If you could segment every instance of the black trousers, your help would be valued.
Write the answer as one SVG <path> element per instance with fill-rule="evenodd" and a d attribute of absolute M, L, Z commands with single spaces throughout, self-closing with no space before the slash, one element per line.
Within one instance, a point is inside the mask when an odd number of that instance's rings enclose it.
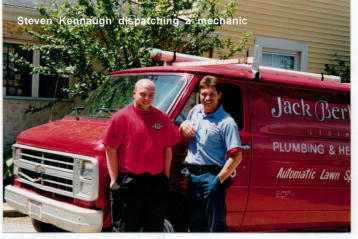
<path fill-rule="evenodd" d="M 120 173 L 116 181 L 112 186 L 110 192 L 112 215 L 112 223 L 113 231 L 118 232 L 137 232 L 142 230 L 145 232 L 162 232 L 163 230 L 168 198 L 168 179 L 164 173 L 153 175 L 147 173 L 139 175 L 128 173 Z"/>

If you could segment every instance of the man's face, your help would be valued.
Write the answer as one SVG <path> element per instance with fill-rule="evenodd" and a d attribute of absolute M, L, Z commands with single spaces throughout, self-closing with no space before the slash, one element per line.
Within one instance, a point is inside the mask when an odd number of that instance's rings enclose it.
<path fill-rule="evenodd" d="M 149 81 L 143 81 L 138 84 L 137 84 L 133 93 L 134 100 L 134 104 L 136 108 L 144 111 L 149 111 L 152 104 L 153 104 L 155 92 L 155 87 L 153 83 Z"/>
<path fill-rule="evenodd" d="M 208 86 L 210 87 L 205 87 L 200 89 L 200 100 L 203 106 L 204 106 L 204 110 L 206 113 L 210 113 L 215 111 L 217 109 L 219 101 L 221 97 L 221 92 L 219 93 L 217 92 L 216 87 L 212 86 Z"/>

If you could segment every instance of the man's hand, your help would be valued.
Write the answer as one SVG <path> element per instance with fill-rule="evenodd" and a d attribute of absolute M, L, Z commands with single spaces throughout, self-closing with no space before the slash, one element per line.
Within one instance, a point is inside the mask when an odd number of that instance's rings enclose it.
<path fill-rule="evenodd" d="M 181 133 L 183 137 L 195 137 L 196 133 L 195 128 L 195 122 L 188 121 L 184 121 L 180 126 L 180 133 Z"/>
<path fill-rule="evenodd" d="M 115 180 L 113 181 L 111 180 L 110 184 L 110 188 L 112 188 L 112 187 L 116 181 Z"/>

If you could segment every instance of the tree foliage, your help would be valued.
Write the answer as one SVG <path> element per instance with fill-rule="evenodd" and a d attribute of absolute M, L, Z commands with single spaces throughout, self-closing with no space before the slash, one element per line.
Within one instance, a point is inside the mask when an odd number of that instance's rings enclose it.
<path fill-rule="evenodd" d="M 210 0 L 79 0 L 74 4 L 64 0 L 62 6 L 53 1 L 50 6 L 37 6 L 42 18 L 51 19 L 52 24 L 41 25 L 39 29 L 26 27 L 25 31 L 35 38 L 41 44 L 35 45 L 24 45 L 22 49 L 40 51 L 41 62 L 40 66 L 35 66 L 21 57 L 17 57 L 17 63 L 26 64 L 32 68 L 32 73 L 37 73 L 53 75 L 65 74 L 70 75 L 76 79 L 76 83 L 67 90 L 71 95 L 78 95 L 85 96 L 91 91 L 95 89 L 108 78 L 110 72 L 131 68 L 150 66 L 157 64 L 150 59 L 150 49 L 156 48 L 196 55 L 217 52 L 221 58 L 231 57 L 236 53 L 244 49 L 250 33 L 244 33 L 239 42 L 235 43 L 230 39 L 222 39 L 214 32 L 223 26 L 219 24 L 198 24 L 198 19 L 225 19 L 233 17 L 236 1 L 225 2 Z M 150 24 L 144 25 L 120 24 L 119 19 L 149 19 L 147 18 L 172 19 L 182 19 L 179 25 L 171 24 Z M 60 19 L 110 19 L 112 23 L 103 25 L 97 24 L 64 24 Z"/>
<path fill-rule="evenodd" d="M 339 76 L 341 77 L 341 82 L 346 83 L 350 83 L 350 63 L 349 61 L 345 61 L 342 57 L 338 56 L 335 52 L 334 57 L 335 64 L 325 64 L 325 69 L 324 69 L 327 74 Z"/>

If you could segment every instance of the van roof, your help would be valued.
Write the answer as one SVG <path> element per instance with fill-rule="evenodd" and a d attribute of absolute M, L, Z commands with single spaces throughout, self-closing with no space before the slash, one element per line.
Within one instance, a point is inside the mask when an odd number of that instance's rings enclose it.
<path fill-rule="evenodd" d="M 177 73 L 208 74 L 213 75 L 247 79 L 249 81 L 266 82 L 270 82 L 279 84 L 294 85 L 309 87 L 319 88 L 342 91 L 350 91 L 350 85 L 348 84 L 326 81 L 321 81 L 319 74 L 277 69 L 278 68 L 264 67 L 260 66 L 259 70 L 261 75 L 259 80 L 253 78 L 251 66 L 247 64 L 226 64 L 222 65 L 182 66 L 162 66 L 138 68 L 113 72 L 112 76 L 131 73 L 159 72 L 166 73 L 168 72 Z"/>

